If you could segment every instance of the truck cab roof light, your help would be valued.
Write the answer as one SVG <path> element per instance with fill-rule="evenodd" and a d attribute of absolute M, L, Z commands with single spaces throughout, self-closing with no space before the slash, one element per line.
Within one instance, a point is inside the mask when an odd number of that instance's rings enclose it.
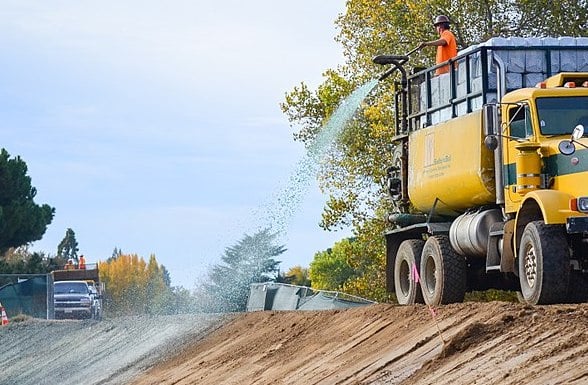
<path fill-rule="evenodd" d="M 575 82 L 571 81 L 567 82 L 564 85 L 565 88 L 576 88 L 576 86 Z"/>
<path fill-rule="evenodd" d="M 537 83 L 535 87 L 538 88 L 545 89 L 546 87 L 546 82 L 542 81 L 542 82 Z"/>

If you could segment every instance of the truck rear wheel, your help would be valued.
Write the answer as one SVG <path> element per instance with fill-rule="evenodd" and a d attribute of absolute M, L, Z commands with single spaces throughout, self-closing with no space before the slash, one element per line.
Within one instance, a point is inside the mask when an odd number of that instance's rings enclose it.
<path fill-rule="evenodd" d="M 464 298 L 466 289 L 466 262 L 464 258 L 456 253 L 452 248 L 448 237 L 444 235 L 436 235 L 428 238 L 424 246 L 421 258 L 421 287 L 425 303 L 429 305 L 435 305 L 462 302 Z"/>
<path fill-rule="evenodd" d="M 416 280 L 413 274 L 413 265 L 420 269 L 420 260 L 423 248 L 425 242 L 417 239 L 404 240 L 400 245 L 395 259 L 394 276 L 395 293 L 399 304 L 404 305 L 419 303 L 424 303 L 420 285 Z"/>
<path fill-rule="evenodd" d="M 519 277 L 523 302 L 531 304 L 550 304 L 564 302 L 567 298 L 570 276 L 570 254 L 563 226 L 559 225 L 547 225 L 541 220 L 528 223 L 522 235 L 518 257 Z"/>

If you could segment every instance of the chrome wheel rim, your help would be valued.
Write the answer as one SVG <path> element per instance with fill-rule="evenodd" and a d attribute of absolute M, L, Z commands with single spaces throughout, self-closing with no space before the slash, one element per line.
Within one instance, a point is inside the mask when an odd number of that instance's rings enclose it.
<path fill-rule="evenodd" d="M 524 257 L 524 265 L 526 281 L 531 289 L 535 285 L 537 277 L 537 257 L 533 246 L 529 245 L 526 250 Z"/>

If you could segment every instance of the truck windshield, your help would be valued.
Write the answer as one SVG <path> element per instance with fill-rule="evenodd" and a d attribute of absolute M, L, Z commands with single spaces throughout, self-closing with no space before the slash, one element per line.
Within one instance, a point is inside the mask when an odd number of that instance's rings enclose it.
<path fill-rule="evenodd" d="M 88 294 L 88 287 L 86 284 L 78 282 L 64 282 L 62 283 L 55 283 L 54 288 L 54 294 L 68 294 L 72 293 L 83 294 Z"/>
<path fill-rule="evenodd" d="M 538 98 L 536 101 L 541 133 L 544 135 L 570 135 L 576 125 L 581 124 L 588 128 L 588 96 L 576 96 L 574 97 L 550 97 Z"/>

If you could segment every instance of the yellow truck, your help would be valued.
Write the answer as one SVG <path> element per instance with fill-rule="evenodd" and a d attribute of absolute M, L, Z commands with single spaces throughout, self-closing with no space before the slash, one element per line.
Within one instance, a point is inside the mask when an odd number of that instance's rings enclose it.
<path fill-rule="evenodd" d="M 406 69 L 409 56 L 380 55 L 373 59 L 375 63 L 391 67 L 379 79 L 384 80 L 396 70 L 401 73 L 395 82 L 396 135 L 392 165 L 388 170 L 388 189 L 395 209 L 389 216 L 390 228 L 386 233 L 387 262 L 386 271 L 388 291 L 395 292 L 400 304 L 424 303 L 435 305 L 462 301 L 466 292 L 493 288 L 519 291 L 521 300 L 530 304 L 546 304 L 588 300 L 588 139 L 584 138 L 584 129 L 588 129 L 588 39 L 566 37 L 540 39 L 496 38 L 461 52 L 449 62 L 450 72 L 436 77 L 435 71 L 440 65 L 420 71 Z"/>

